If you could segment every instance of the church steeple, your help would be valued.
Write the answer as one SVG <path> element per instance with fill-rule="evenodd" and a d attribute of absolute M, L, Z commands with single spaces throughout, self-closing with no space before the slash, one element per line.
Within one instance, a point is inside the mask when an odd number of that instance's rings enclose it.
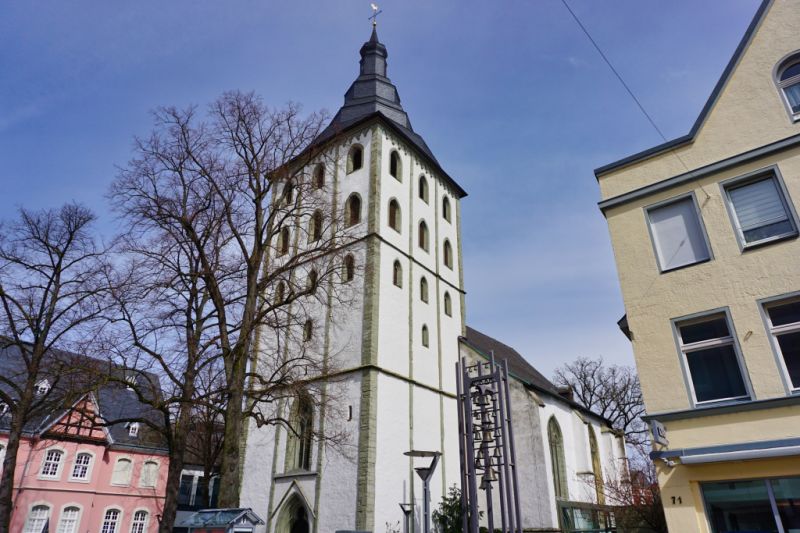
<path fill-rule="evenodd" d="M 386 48 L 378 39 L 376 26 L 373 26 L 372 33 L 370 39 L 361 46 L 360 53 L 361 57 L 360 64 L 360 76 L 375 74 L 386 77 L 386 59 L 388 55 Z"/>
<path fill-rule="evenodd" d="M 321 143 L 364 119 L 379 114 L 389 120 L 430 159 L 438 165 L 437 161 L 423 139 L 414 132 L 407 114 L 402 107 L 397 89 L 387 76 L 387 62 L 388 54 L 386 46 L 378 40 L 377 27 L 373 25 L 371 36 L 361 47 L 360 52 L 359 74 L 345 94 L 344 103 L 325 130 L 315 140 L 314 144 Z"/>

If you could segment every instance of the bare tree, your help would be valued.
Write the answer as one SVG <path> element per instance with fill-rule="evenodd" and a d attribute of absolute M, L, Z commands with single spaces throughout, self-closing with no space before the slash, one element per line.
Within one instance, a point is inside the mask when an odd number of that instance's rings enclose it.
<path fill-rule="evenodd" d="M 73 368 L 72 361 L 54 346 L 76 344 L 102 312 L 102 280 L 105 272 L 104 251 L 98 248 L 90 232 L 90 227 L 95 217 L 88 209 L 74 204 L 67 204 L 58 209 L 35 211 L 21 209 L 17 219 L 0 227 L 0 332 L 3 346 L 0 352 L 0 401 L 7 407 L 11 417 L 5 458 L 0 479 L 0 533 L 8 531 L 13 502 L 13 484 L 20 441 L 29 422 L 74 399 L 80 392 L 69 381 Z"/>
<path fill-rule="evenodd" d="M 343 271 L 343 247 L 353 240 L 328 186 L 318 184 L 309 170 L 311 163 L 330 169 L 333 161 L 326 154 L 308 147 L 326 120 L 320 113 L 302 117 L 296 105 L 271 110 L 256 95 L 230 92 L 215 101 L 204 115 L 194 106 L 187 109 L 163 108 L 155 112 L 155 129 L 149 137 L 135 140 L 134 157 L 120 172 L 109 193 L 114 206 L 130 228 L 118 239 L 127 267 L 112 282 L 120 312 L 117 322 L 121 336 L 114 340 L 118 359 L 128 358 L 127 365 L 164 376 L 166 387 L 162 408 L 170 428 L 171 461 L 162 530 L 171 526 L 188 430 L 199 408 L 222 413 L 222 441 L 219 504 L 224 507 L 238 506 L 240 483 L 240 442 L 246 417 L 251 417 L 259 424 L 291 424 L 281 406 L 302 392 L 318 403 L 325 401 L 318 379 L 331 369 L 306 346 L 313 327 L 308 318 L 314 310 L 330 304 Z M 208 389 L 197 386 L 204 371 L 217 364 L 223 371 L 219 386 Z M 258 343 L 266 335 L 272 342 Z"/>
<path fill-rule="evenodd" d="M 634 368 L 626 366 L 606 365 L 602 357 L 594 358 L 581 357 L 571 363 L 565 364 L 556 370 L 553 381 L 558 387 L 568 387 L 578 402 L 609 420 L 613 428 L 623 432 L 628 445 L 641 452 L 649 447 L 649 433 L 641 417 L 645 412 L 639 380 Z"/>
<path fill-rule="evenodd" d="M 625 531 L 648 531 L 654 533 L 668 533 L 655 466 L 648 458 L 640 455 L 634 458 L 631 462 L 628 475 L 606 480 L 604 486 L 604 491 L 609 503 L 616 506 L 615 513 L 618 527 Z"/>

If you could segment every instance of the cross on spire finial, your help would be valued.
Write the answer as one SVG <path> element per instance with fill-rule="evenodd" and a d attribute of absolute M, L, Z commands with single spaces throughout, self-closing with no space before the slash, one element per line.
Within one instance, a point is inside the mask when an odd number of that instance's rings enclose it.
<path fill-rule="evenodd" d="M 379 10 L 379 6 L 375 3 L 371 3 L 370 5 L 372 9 L 373 13 L 373 15 L 367 18 L 373 21 L 372 22 L 373 27 L 377 27 L 377 19 L 378 15 L 382 13 L 382 10 Z"/>

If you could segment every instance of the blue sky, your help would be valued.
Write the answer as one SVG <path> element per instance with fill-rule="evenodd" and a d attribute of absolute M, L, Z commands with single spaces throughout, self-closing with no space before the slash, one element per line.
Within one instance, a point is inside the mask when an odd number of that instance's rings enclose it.
<path fill-rule="evenodd" d="M 615 324 L 624 312 L 606 225 L 596 205 L 599 195 L 592 169 L 661 141 L 558 0 L 483 2 L 475 0 L 385 0 L 378 31 L 389 52 L 389 76 L 397 86 L 415 130 L 424 137 L 445 169 L 470 193 L 461 206 L 468 324 L 517 348 L 547 376 L 560 363 L 585 355 L 632 364 L 631 348 Z M 18 205 L 39 209 L 75 199 L 99 212 L 104 229 L 114 224 L 103 197 L 116 171 L 129 158 L 133 136 L 149 132 L 150 110 L 159 105 L 206 104 L 228 89 L 254 90 L 273 106 L 295 100 L 309 111 L 324 108 L 334 113 L 357 72 L 358 48 L 369 37 L 369 0 L 302 1 L 196 0 L 105 2 L 54 1 L 4 2 L 0 9 L 0 204 L 4 218 Z M 569 0 L 574 9 L 669 139 L 687 132 L 753 16 L 760 0 Z"/>

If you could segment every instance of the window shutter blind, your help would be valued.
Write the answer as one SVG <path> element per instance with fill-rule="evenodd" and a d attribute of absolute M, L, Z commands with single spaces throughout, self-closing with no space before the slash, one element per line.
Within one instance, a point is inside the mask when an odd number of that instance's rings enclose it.
<path fill-rule="evenodd" d="M 742 231 L 746 231 L 786 220 L 788 217 L 774 178 L 769 178 L 729 190 L 730 198 L 735 210 Z"/>
<path fill-rule="evenodd" d="M 654 243 L 662 270 L 667 270 L 709 259 L 709 254 L 692 198 L 686 198 L 648 211 Z"/>

